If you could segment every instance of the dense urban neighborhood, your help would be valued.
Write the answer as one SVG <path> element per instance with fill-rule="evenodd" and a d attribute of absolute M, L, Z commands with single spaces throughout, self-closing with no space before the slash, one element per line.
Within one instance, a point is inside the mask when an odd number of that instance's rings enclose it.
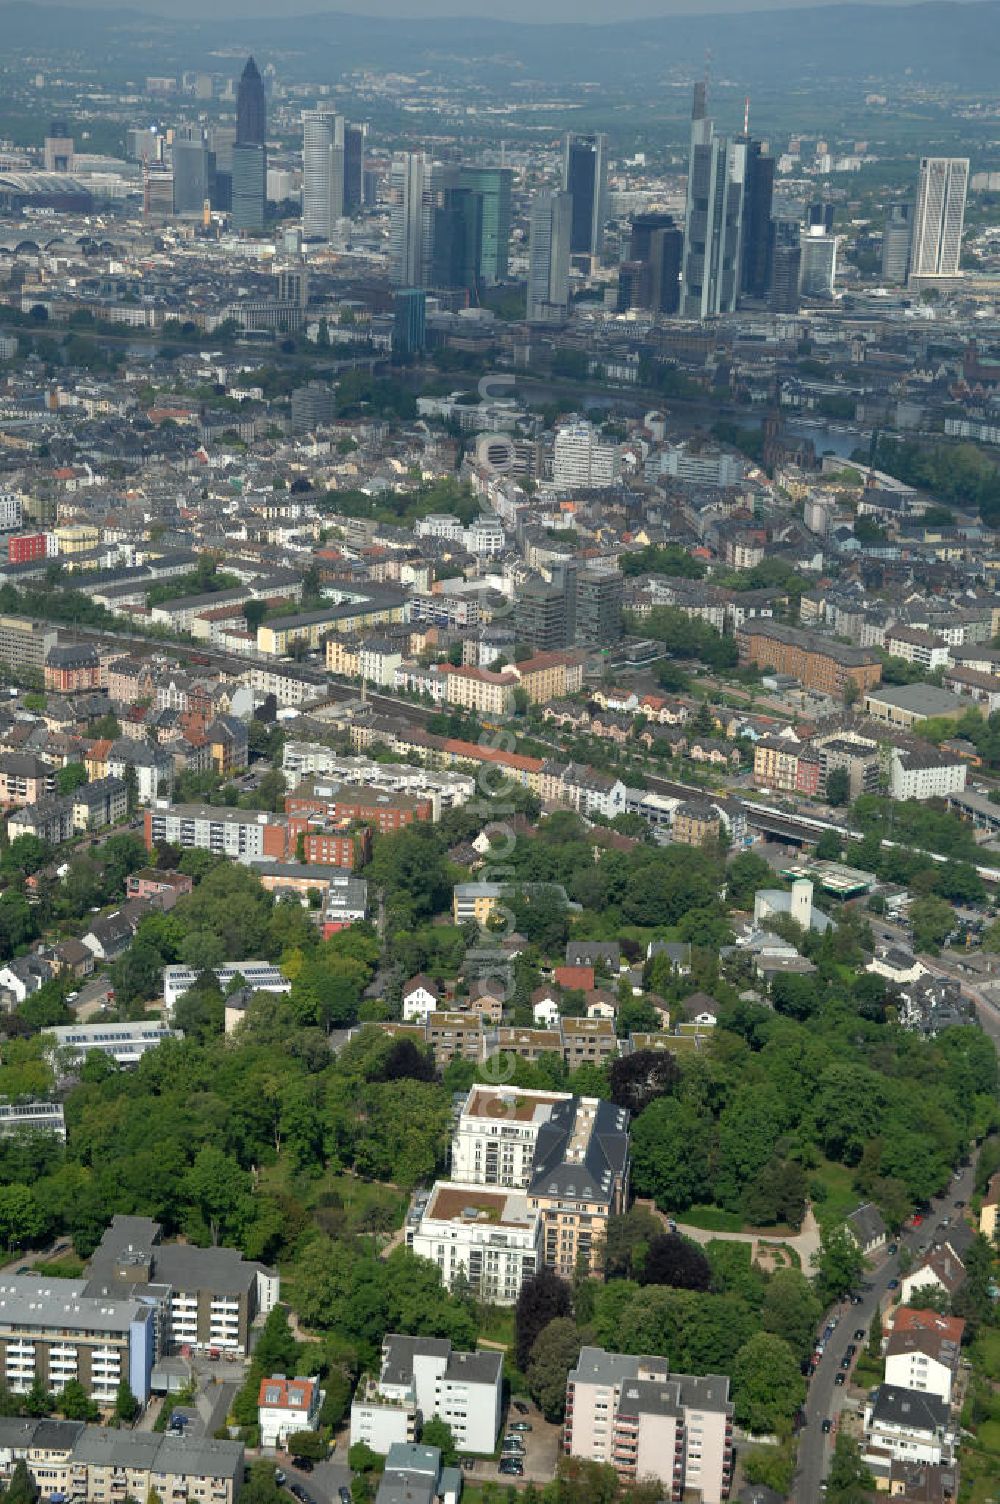
<path fill-rule="evenodd" d="M 7 1504 L 498 1504 L 992 1504 L 1000 1489 L 1000 193 L 989 4 L 810 10 L 706 16 L 520 22 L 446 17 L 170 15 L 49 5 L 0 5 L 0 1486 Z"/>

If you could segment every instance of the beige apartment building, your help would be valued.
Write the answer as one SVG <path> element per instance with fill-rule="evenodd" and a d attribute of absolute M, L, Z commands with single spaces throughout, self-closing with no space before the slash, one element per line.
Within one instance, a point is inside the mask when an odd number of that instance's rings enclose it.
<path fill-rule="evenodd" d="M 653 1478 L 661 1484 L 665 1497 L 675 1502 L 694 1496 L 707 1504 L 719 1504 L 729 1496 L 733 1466 L 733 1408 L 729 1398 L 729 1378 L 717 1374 L 700 1377 L 672 1374 L 665 1358 L 623 1355 L 588 1346 L 582 1349 L 575 1369 L 568 1374 L 564 1440 L 565 1454 L 613 1466 L 623 1482 Z"/>

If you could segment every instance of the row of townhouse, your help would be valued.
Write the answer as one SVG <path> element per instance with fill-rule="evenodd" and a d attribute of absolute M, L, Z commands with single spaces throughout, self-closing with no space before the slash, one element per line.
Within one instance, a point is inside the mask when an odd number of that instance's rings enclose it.
<path fill-rule="evenodd" d="M 587 1063 L 601 1065 L 616 1057 L 621 1051 L 621 1041 L 616 1037 L 613 1019 L 609 1017 L 560 1017 L 547 1027 L 500 1027 L 491 1023 L 474 1002 L 469 1008 L 432 1008 L 422 1016 L 405 1023 L 393 1021 L 377 1024 L 379 1028 L 396 1038 L 407 1038 L 432 1050 L 437 1067 L 442 1070 L 453 1058 L 480 1062 L 506 1054 L 534 1063 L 547 1053 L 559 1056 L 571 1070 Z"/>
<path fill-rule="evenodd" d="M 113 1504 L 124 1499 L 188 1500 L 193 1504 L 236 1504 L 243 1484 L 244 1450 L 242 1442 L 170 1437 L 149 1432 L 88 1426 L 81 1422 L 21 1417 L 0 1418 L 0 1479 L 9 1482 L 17 1463 L 24 1461 L 41 1498 L 57 1504 Z"/>
<path fill-rule="evenodd" d="M 70 795 L 49 797 L 12 813 L 8 821 L 8 835 L 11 840 L 23 835 L 33 835 L 50 845 L 59 845 L 81 832 L 97 830 L 124 820 L 128 812 L 128 790 L 124 778 L 109 776 L 84 785 Z"/>
<path fill-rule="evenodd" d="M 901 1481 L 919 1478 L 926 1491 L 920 1497 L 954 1497 L 956 1480 L 956 1460 L 959 1442 L 958 1408 L 961 1402 L 962 1340 L 965 1324 L 960 1318 L 943 1316 L 931 1309 L 901 1305 L 893 1314 L 891 1328 L 883 1343 L 885 1359 L 885 1380 L 870 1393 L 864 1411 L 863 1460 L 874 1476 L 879 1489 L 902 1495 Z"/>

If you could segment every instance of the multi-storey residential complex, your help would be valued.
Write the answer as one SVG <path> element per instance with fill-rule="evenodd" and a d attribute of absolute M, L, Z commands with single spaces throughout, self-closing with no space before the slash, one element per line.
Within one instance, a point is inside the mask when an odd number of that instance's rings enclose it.
<path fill-rule="evenodd" d="M 502 1361 L 500 1353 L 485 1351 L 467 1353 L 455 1351 L 449 1339 L 387 1335 L 383 1342 L 379 1374 L 363 1376 L 351 1406 L 351 1444 L 364 1441 L 372 1450 L 385 1455 L 394 1443 L 413 1441 L 422 1423 L 436 1415 L 451 1427 L 459 1451 L 489 1454 L 495 1449 L 502 1414 Z"/>
<path fill-rule="evenodd" d="M 872 651 L 839 643 L 812 633 L 767 620 L 753 619 L 738 630 L 737 637 L 741 661 L 793 676 L 806 688 L 844 699 L 850 684 L 858 695 L 881 682 L 881 663 Z"/>
<path fill-rule="evenodd" d="M 66 1137 L 64 1110 L 62 1103 L 40 1100 L 22 1100 L 14 1101 L 0 1100 L 0 1137 L 26 1131 L 50 1133 L 64 1141 Z"/>
<path fill-rule="evenodd" d="M 673 1502 L 694 1495 L 707 1504 L 719 1504 L 729 1496 L 733 1465 L 733 1407 L 729 1399 L 729 1378 L 715 1374 L 699 1377 L 671 1374 L 665 1358 L 620 1355 L 590 1346 L 583 1347 L 575 1369 L 568 1375 L 564 1443 L 566 1454 L 614 1466 L 622 1480 L 656 1479 Z"/>
<path fill-rule="evenodd" d="M 111 1504 L 127 1498 L 189 1500 L 193 1504 L 236 1504 L 243 1480 L 245 1451 L 241 1442 L 176 1437 L 127 1428 L 105 1429 L 73 1421 L 14 1417 L 0 1419 L 0 1477 L 8 1482 L 18 1461 L 24 1461 L 43 1500 L 86 1500 L 96 1504 Z"/>
<path fill-rule="evenodd" d="M 56 630 L 44 623 L 16 616 L 0 616 L 0 662 L 16 669 L 33 669 L 42 673 L 49 653 L 56 645 L 58 640 Z"/>
<path fill-rule="evenodd" d="M 187 1348 L 247 1353 L 251 1329 L 258 1315 L 265 1316 L 277 1302 L 280 1288 L 278 1275 L 261 1264 L 246 1261 L 238 1250 L 162 1242 L 162 1229 L 154 1220 L 142 1217 L 115 1216 L 90 1260 L 85 1285 L 87 1295 L 102 1299 L 131 1296 L 155 1317 L 156 1352 Z"/>
<path fill-rule="evenodd" d="M 277 965 L 266 961 L 246 960 L 242 962 L 223 964 L 213 969 L 220 988 L 224 993 L 237 978 L 241 978 L 249 990 L 282 993 L 290 991 L 291 984 L 283 975 Z M 180 964 L 165 967 L 163 973 L 164 1006 L 168 1015 L 172 1013 L 178 999 L 194 986 L 200 973 L 193 968 Z"/>
<path fill-rule="evenodd" d="M 450 1287 L 461 1272 L 477 1298 L 489 1303 L 510 1305 L 516 1302 L 524 1278 L 537 1270 L 541 1262 L 541 1218 L 523 1192 L 439 1180 L 419 1216 L 407 1226 L 406 1241 L 415 1253 L 436 1263 L 444 1282 Z"/>
<path fill-rule="evenodd" d="M 144 814 L 144 835 L 147 848 L 152 851 L 156 845 L 166 843 L 186 849 L 203 849 L 247 863 L 260 859 L 282 860 L 286 855 L 288 847 L 288 828 L 286 819 L 263 812 L 248 811 L 220 806 L 174 805 L 159 800 Z"/>
<path fill-rule="evenodd" d="M 507 1185 L 527 1192 L 530 1207 L 541 1214 L 544 1262 L 561 1274 L 571 1275 L 581 1261 L 594 1270 L 599 1266 L 600 1248 L 609 1215 L 620 1213 L 627 1201 L 629 1170 L 628 1112 L 595 1098 L 473 1086 L 463 1106 L 455 1132 L 452 1153 L 452 1179 L 460 1184 Z M 575 1023 L 594 1023 L 598 1020 L 571 1020 Z"/>
<path fill-rule="evenodd" d="M 794 738 L 787 739 L 781 736 L 762 737 L 755 745 L 753 779 L 756 787 L 777 791 L 812 795 L 818 791 L 820 771 L 819 758 L 813 750 Z"/>
<path fill-rule="evenodd" d="M 431 799 L 404 793 L 396 793 L 379 788 L 369 789 L 350 784 L 311 777 L 302 780 L 294 793 L 288 794 L 285 801 L 290 842 L 294 844 L 297 835 L 317 818 L 327 821 L 351 820 L 370 825 L 383 834 L 397 831 L 417 821 L 430 821 L 434 812 Z"/>
<path fill-rule="evenodd" d="M 892 798 L 902 800 L 925 800 L 933 798 L 947 798 L 950 794 L 962 792 L 966 787 L 968 764 L 962 756 L 926 745 L 893 749 L 890 767 L 889 792 Z"/>
<path fill-rule="evenodd" d="M 441 672 L 445 674 L 445 698 L 448 703 L 472 710 L 477 715 L 503 719 L 511 713 L 514 703 L 514 692 L 518 685 L 517 675 L 508 671 L 497 672 L 479 668 L 444 665 Z"/>
<path fill-rule="evenodd" d="M 70 1380 L 77 1380 L 98 1403 L 113 1404 L 121 1379 L 127 1379 L 134 1395 L 142 1404 L 148 1400 L 156 1345 L 154 1306 L 136 1297 L 115 1298 L 91 1290 L 89 1280 L 50 1280 L 40 1276 L 6 1276 L 0 1284 L 0 1371 L 9 1390 L 24 1394 L 37 1376 L 51 1391 L 60 1392 Z"/>
<path fill-rule="evenodd" d="M 846 772 L 848 779 L 848 794 L 851 802 L 864 793 L 877 793 L 881 787 L 883 764 L 882 752 L 878 744 L 851 731 L 816 739 L 813 751 L 819 762 L 819 780 L 817 792 L 825 797 L 831 772 L 840 771 Z"/>
<path fill-rule="evenodd" d="M 950 661 L 948 644 L 944 640 L 921 628 L 897 624 L 886 628 L 884 642 L 886 652 L 893 657 L 897 657 L 930 671 L 949 666 Z"/>
<path fill-rule="evenodd" d="M 103 1053 L 122 1067 L 136 1065 L 145 1053 L 155 1048 L 166 1038 L 183 1038 L 181 1033 L 172 1029 L 162 1022 L 151 1020 L 86 1023 L 54 1027 L 45 1031 L 54 1041 L 54 1049 L 62 1051 L 71 1051 L 82 1057 L 92 1052 Z"/>

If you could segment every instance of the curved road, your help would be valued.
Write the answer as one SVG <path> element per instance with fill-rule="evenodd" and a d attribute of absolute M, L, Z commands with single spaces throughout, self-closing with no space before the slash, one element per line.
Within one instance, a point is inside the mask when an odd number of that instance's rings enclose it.
<path fill-rule="evenodd" d="M 796 1504 L 815 1504 L 821 1497 L 821 1483 L 827 1473 L 836 1433 L 836 1425 L 827 1436 L 821 1431 L 824 1418 L 838 1419 L 848 1392 L 847 1386 L 840 1388 L 835 1385 L 835 1376 L 841 1369 L 841 1361 L 856 1329 L 865 1328 L 865 1341 L 875 1312 L 892 1295 L 888 1288 L 890 1279 L 899 1278 L 899 1253 L 885 1259 L 865 1277 L 862 1304 L 841 1303 L 828 1314 L 839 1316 L 839 1322 L 810 1383 L 806 1403 L 806 1423 L 800 1434 L 797 1471 L 792 1496 Z M 970 1201 L 974 1176 L 974 1160 L 932 1205 L 932 1209 L 920 1227 L 904 1234 L 898 1244 L 914 1254 L 937 1235 L 942 1215 L 954 1218 L 962 1213 L 955 1206 L 956 1200 Z"/>

